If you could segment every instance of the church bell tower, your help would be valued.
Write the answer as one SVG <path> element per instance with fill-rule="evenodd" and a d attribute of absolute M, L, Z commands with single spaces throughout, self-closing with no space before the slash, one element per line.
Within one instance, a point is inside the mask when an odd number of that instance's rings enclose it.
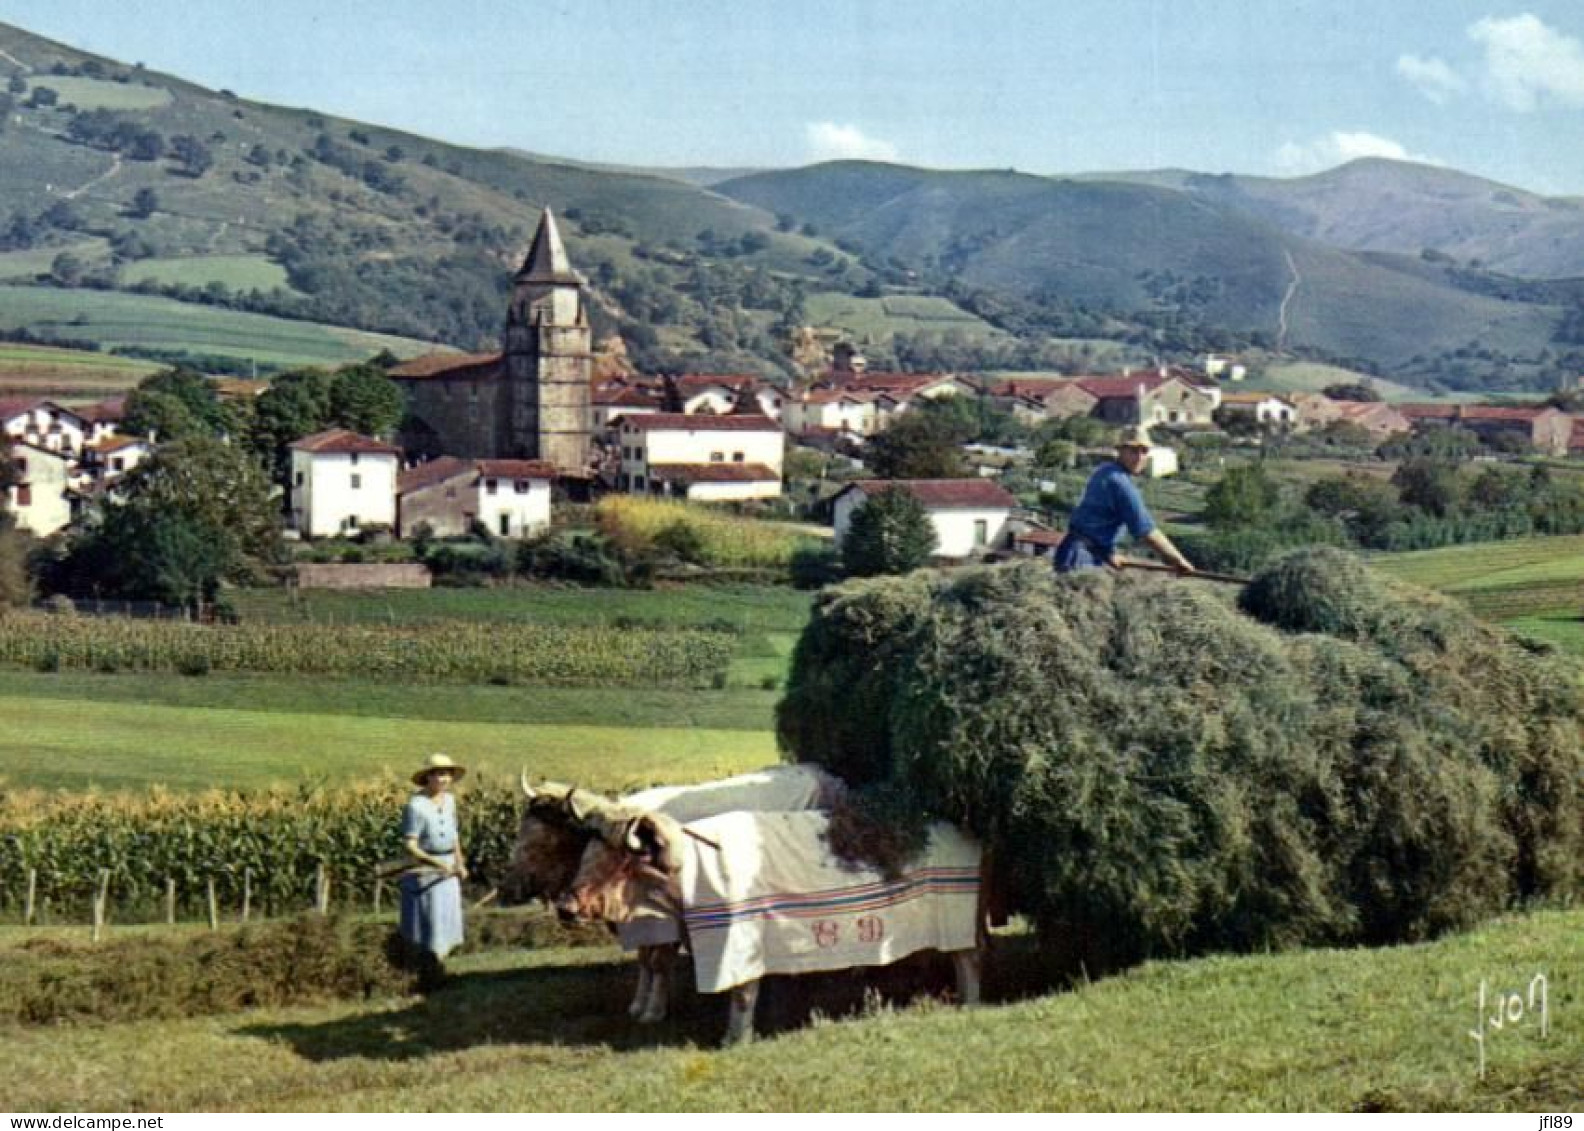
<path fill-rule="evenodd" d="M 553 213 L 546 207 L 525 262 L 516 274 L 504 335 L 504 373 L 498 451 L 501 457 L 549 461 L 565 472 L 586 470 L 590 454 L 590 391 L 592 371 L 592 339 L 585 303 L 584 280 L 571 269 Z"/>

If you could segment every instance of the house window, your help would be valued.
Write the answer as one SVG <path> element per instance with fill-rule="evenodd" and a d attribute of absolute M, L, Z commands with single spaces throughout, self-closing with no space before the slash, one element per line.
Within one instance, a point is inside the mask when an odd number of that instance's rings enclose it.
<path fill-rule="evenodd" d="M 448 487 L 445 492 L 445 498 L 450 499 L 455 499 L 457 496 L 455 487 Z"/>
<path fill-rule="evenodd" d="M 485 481 L 485 485 L 486 493 L 490 495 L 496 494 L 498 485 L 498 481 L 492 478 Z"/>
<path fill-rule="evenodd" d="M 982 546 L 986 544 L 988 540 L 988 521 L 984 519 L 976 519 L 974 522 L 974 544 L 977 546 Z"/>
<path fill-rule="evenodd" d="M 304 483 L 304 473 L 298 470 L 295 474 L 294 486 L 301 487 Z"/>
<path fill-rule="evenodd" d="M 745 459 L 744 453 L 740 451 L 733 453 L 733 463 L 743 463 Z"/>
<path fill-rule="evenodd" d="M 350 462 L 353 467 L 358 466 L 359 462 L 359 453 L 353 451 L 350 455 Z"/>
<path fill-rule="evenodd" d="M 346 529 L 355 530 L 358 528 L 358 519 L 356 515 L 348 515 L 345 521 Z"/>
<path fill-rule="evenodd" d="M 26 475 L 28 468 L 28 463 L 26 458 L 18 457 L 13 460 L 17 473 Z"/>
<path fill-rule="evenodd" d="M 478 386 L 476 382 L 469 385 L 469 394 L 470 400 L 475 401 L 478 399 Z"/>
<path fill-rule="evenodd" d="M 447 400 L 451 400 L 452 388 L 450 382 L 443 382 L 441 385 L 441 391 L 442 399 Z"/>
<path fill-rule="evenodd" d="M 514 490 L 516 494 L 527 494 L 530 490 L 530 483 L 526 480 L 516 480 L 514 483 Z"/>
<path fill-rule="evenodd" d="M 124 470 L 124 460 L 120 457 L 113 457 L 111 461 L 111 467 L 113 471 L 119 472 Z"/>
<path fill-rule="evenodd" d="M 351 489 L 358 490 L 361 488 L 361 474 L 351 474 Z"/>
<path fill-rule="evenodd" d="M 710 462 L 724 462 L 724 452 L 710 452 Z"/>
<path fill-rule="evenodd" d="M 25 507 L 31 505 L 31 485 L 24 484 L 17 487 L 17 502 L 18 506 Z"/>
<path fill-rule="evenodd" d="M 510 531 L 510 518 L 509 514 L 503 513 L 499 515 L 499 534 L 504 537 L 509 535 Z"/>

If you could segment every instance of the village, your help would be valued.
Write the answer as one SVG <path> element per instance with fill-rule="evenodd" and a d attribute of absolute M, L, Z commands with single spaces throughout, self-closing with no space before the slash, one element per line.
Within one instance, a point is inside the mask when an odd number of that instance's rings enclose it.
<path fill-rule="evenodd" d="M 935 558 L 965 561 L 991 553 L 1048 554 L 1061 537 L 1053 517 L 1002 485 L 1004 471 L 1034 462 L 1030 446 L 964 445 L 965 477 L 884 479 L 864 470 L 865 444 L 906 414 L 949 399 L 1014 420 L 1028 435 L 1075 420 L 1095 421 L 1089 449 L 1103 456 L 1113 431 L 1143 424 L 1158 436 L 1144 470 L 1153 479 L 1177 474 L 1180 448 L 1229 435 L 1258 447 L 1262 439 L 1340 435 L 1365 449 L 1440 430 L 1463 429 L 1495 453 L 1562 459 L 1584 452 L 1584 421 L 1550 404 L 1402 402 L 1242 390 L 1242 366 L 1211 356 L 1198 371 L 1178 365 L 1101 376 L 989 379 L 971 374 L 876 373 L 849 342 L 833 341 L 829 365 L 795 389 L 747 375 L 639 374 L 623 361 L 619 341 L 594 344 L 584 306 L 586 284 L 570 263 L 553 214 L 546 209 L 515 282 L 501 354 L 438 353 L 390 364 L 385 375 L 402 390 L 407 409 L 397 433 L 371 436 L 336 427 L 291 441 L 288 482 L 280 484 L 285 532 L 300 541 L 366 536 L 460 538 L 480 529 L 495 537 L 521 540 L 551 529 L 556 499 L 585 501 L 613 492 L 698 503 L 753 504 L 783 499 L 790 451 L 816 458 L 828 476 L 803 511 L 830 526 L 839 545 L 855 509 L 890 486 L 900 486 L 921 502 L 936 532 Z M 73 407 L 47 398 L 0 401 L 0 427 L 10 442 L 17 480 L 8 489 L 8 508 L 21 528 L 45 539 L 92 519 L 100 502 L 157 450 L 159 437 L 123 431 L 124 396 Z M 266 382 L 218 378 L 217 396 L 244 401 L 268 387 Z M 390 583 L 388 571 L 367 573 L 368 584 Z M 340 584 L 357 585 L 356 570 L 346 570 Z"/>

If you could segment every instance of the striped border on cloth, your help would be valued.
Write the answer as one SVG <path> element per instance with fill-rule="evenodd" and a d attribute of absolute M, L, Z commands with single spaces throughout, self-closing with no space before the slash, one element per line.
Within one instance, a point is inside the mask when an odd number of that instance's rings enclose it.
<path fill-rule="evenodd" d="M 756 919 L 821 917 L 833 913 L 847 914 L 893 907 L 911 900 L 942 894 L 973 895 L 977 900 L 980 878 L 977 868 L 955 867 L 929 867 L 910 873 L 895 881 L 882 881 L 810 893 L 766 895 L 739 901 L 705 902 L 686 909 L 684 916 L 690 932 L 726 928 L 734 923 Z"/>

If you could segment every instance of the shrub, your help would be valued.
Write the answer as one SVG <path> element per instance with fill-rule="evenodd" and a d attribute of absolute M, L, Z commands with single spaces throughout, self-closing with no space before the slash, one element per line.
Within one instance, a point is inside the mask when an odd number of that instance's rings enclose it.
<path fill-rule="evenodd" d="M 1004 869 L 1012 909 L 1029 915 L 1058 956 L 1094 967 L 1166 954 L 1418 939 L 1474 922 L 1525 899 L 1575 897 L 1584 883 L 1579 671 L 1476 622 L 1451 602 L 1384 582 L 1333 550 L 1297 552 L 1254 580 L 1240 613 L 1220 590 L 1172 579 L 1095 572 L 1058 576 L 1037 563 L 851 582 L 824 592 L 795 651 L 787 693 L 777 710 L 778 738 L 794 758 L 819 762 L 859 787 L 855 804 L 913 816 L 883 823 L 893 840 L 926 815 L 952 820 L 981 838 Z M 849 851 L 865 852 L 864 821 L 854 821 Z"/>

